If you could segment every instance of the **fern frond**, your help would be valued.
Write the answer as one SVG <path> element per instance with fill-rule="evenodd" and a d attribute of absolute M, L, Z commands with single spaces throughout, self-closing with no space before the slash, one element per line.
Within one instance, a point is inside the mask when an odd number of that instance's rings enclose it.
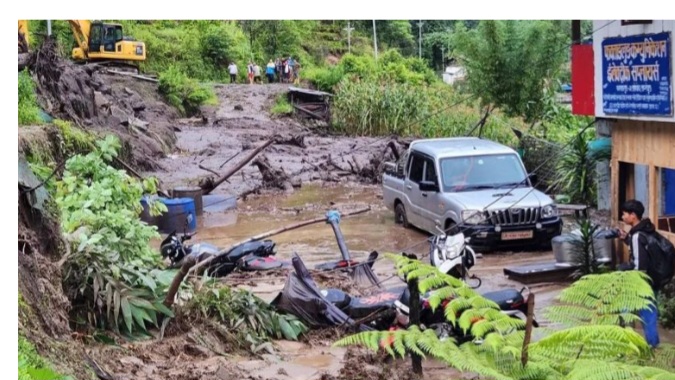
<path fill-rule="evenodd" d="M 438 271 L 434 268 L 429 268 L 424 266 L 418 265 L 418 267 L 408 272 L 407 271 L 406 279 L 408 280 L 419 279 L 417 280 L 423 279 L 421 280 L 431 277 L 436 277 Z M 405 266 L 403 270 L 404 270 L 409 266 Z"/>
<path fill-rule="evenodd" d="M 567 380 L 584 380 L 588 379 L 607 380 L 633 379 L 648 380 L 675 380 L 675 374 L 658 368 L 650 367 L 645 367 L 621 363 L 617 362 L 610 365 L 607 362 L 595 360 L 578 360 L 569 364 L 570 371 L 565 378 Z"/>
<path fill-rule="evenodd" d="M 425 353 L 418 347 L 417 342 L 419 336 L 421 332 L 417 326 L 413 325 L 406 331 L 409 333 L 401 333 L 401 339 L 407 349 L 416 354 L 422 357 L 425 357 Z"/>
<path fill-rule="evenodd" d="M 529 346 L 530 352 L 555 360 L 566 360 L 570 358 L 589 359 L 615 359 L 618 355 L 644 357 L 648 355 L 650 348 L 642 336 L 631 329 L 623 328 L 616 326 L 579 326 L 556 332 Z"/>
<path fill-rule="evenodd" d="M 435 276 L 431 276 L 419 282 L 419 286 L 420 292 L 424 293 L 430 290 L 437 289 L 446 286 L 453 288 L 468 288 L 467 284 L 460 280 L 452 276 L 442 273 L 435 268 L 437 272 Z"/>
<path fill-rule="evenodd" d="M 510 376 L 507 371 L 502 371 L 499 367 L 495 365 L 496 360 L 494 359 L 500 356 L 500 354 L 491 352 L 487 354 L 483 347 L 472 344 L 464 344 L 459 347 L 460 355 L 455 355 L 463 360 L 463 362 L 453 363 L 445 360 L 454 367 L 463 371 L 468 371 L 473 372 L 496 379 L 510 380 L 518 378 L 516 377 Z M 509 363 L 514 363 L 513 358 L 510 358 Z"/>
<path fill-rule="evenodd" d="M 553 322 L 561 323 L 568 326 L 589 325 L 616 325 L 621 320 L 628 322 L 637 320 L 638 311 L 649 306 L 650 302 L 649 297 L 653 297 L 653 292 L 644 273 L 637 271 L 626 271 L 586 275 L 561 292 L 559 299 L 562 305 L 550 307 L 544 313 L 545 318 Z"/>
<path fill-rule="evenodd" d="M 665 343 L 661 343 L 657 349 L 653 350 L 651 358 L 637 358 L 626 361 L 631 364 L 646 366 L 650 366 L 673 372 L 675 372 L 675 345 Z"/>

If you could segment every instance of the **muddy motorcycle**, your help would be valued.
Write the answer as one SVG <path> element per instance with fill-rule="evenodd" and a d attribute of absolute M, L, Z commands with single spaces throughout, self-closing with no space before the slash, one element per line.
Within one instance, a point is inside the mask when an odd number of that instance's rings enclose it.
<path fill-rule="evenodd" d="M 352 296 L 338 289 L 325 289 L 320 291 L 323 297 L 353 319 L 366 322 L 371 327 L 378 330 L 389 329 L 393 327 L 406 327 L 409 322 L 409 316 L 410 294 L 407 286 L 394 287 L 365 297 L 358 297 Z M 524 287 L 519 291 L 515 289 L 507 289 L 483 293 L 482 296 L 496 303 L 504 314 L 514 318 L 526 319 L 527 307 L 526 298 L 523 292 L 528 288 Z M 420 322 L 428 327 L 439 327 L 446 324 L 443 306 L 433 311 L 429 302 L 430 292 L 420 295 Z M 537 321 L 533 321 L 533 326 L 538 327 Z M 451 300 L 445 300 L 442 305 L 446 304 Z"/>
<path fill-rule="evenodd" d="M 282 268 L 288 266 L 288 262 L 281 261 L 274 257 L 276 255 L 275 244 L 272 240 L 246 242 L 233 248 L 225 254 L 213 260 L 206 268 L 208 274 L 213 277 L 222 277 L 226 276 L 236 269 L 248 271 L 262 271 Z M 219 254 L 220 249 L 211 243 L 201 243 L 186 245 L 185 241 L 190 240 L 194 234 L 183 233 L 179 238 L 174 230 L 162 241 L 160 249 L 162 257 L 170 259 L 172 267 L 178 266 L 184 258 L 190 256 L 195 258 L 198 263 L 208 258 Z"/>
<path fill-rule="evenodd" d="M 475 265 L 476 259 L 476 254 L 469 244 L 470 238 L 466 236 L 461 232 L 449 235 L 441 228 L 437 225 L 438 234 L 429 238 L 430 248 L 429 255 L 431 265 L 437 268 L 441 272 L 466 281 L 469 270 Z M 472 287 L 476 288 L 480 286 L 480 279 L 478 285 Z"/>
<path fill-rule="evenodd" d="M 406 328 L 409 323 L 410 294 L 406 285 L 387 289 L 366 297 L 358 297 L 350 295 L 339 289 L 320 289 L 313 279 L 299 256 L 295 255 L 292 260 L 294 271 L 290 273 L 283 289 L 271 303 L 281 311 L 296 315 L 313 328 L 349 325 L 364 331 L 373 330 L 389 330 L 393 328 Z M 519 290 L 508 289 L 484 293 L 483 296 L 495 302 L 504 313 L 514 318 L 524 319 L 527 314 L 527 305 L 523 292 L 526 288 Z M 420 295 L 421 312 L 419 321 L 427 327 L 435 329 L 439 335 L 444 334 L 467 338 L 458 328 L 453 328 L 445 319 L 442 306 L 432 311 L 429 302 L 430 293 Z M 365 270 L 370 271 L 369 265 L 360 265 Z M 533 326 L 539 327 L 535 320 Z"/>

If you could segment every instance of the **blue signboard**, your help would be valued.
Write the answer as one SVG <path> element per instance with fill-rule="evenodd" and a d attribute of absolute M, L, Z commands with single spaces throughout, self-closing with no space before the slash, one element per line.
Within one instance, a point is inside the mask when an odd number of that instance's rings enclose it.
<path fill-rule="evenodd" d="M 603 110 L 605 114 L 632 115 L 671 116 L 673 112 L 671 81 L 671 46 L 670 32 L 657 34 L 610 38 L 604 39 L 602 43 L 602 96 Z"/>

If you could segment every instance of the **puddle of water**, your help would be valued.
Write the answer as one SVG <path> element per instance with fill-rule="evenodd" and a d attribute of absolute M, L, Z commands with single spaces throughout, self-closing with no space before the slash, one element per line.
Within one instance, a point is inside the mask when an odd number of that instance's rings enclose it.
<path fill-rule="evenodd" d="M 292 363 L 296 364 L 310 367 L 318 369 L 322 369 L 327 368 L 336 363 L 336 359 L 333 355 L 321 354 L 319 355 L 304 355 L 297 358 L 292 361 Z"/>
<path fill-rule="evenodd" d="M 240 205 L 240 212 L 235 219 L 208 214 L 193 240 L 198 241 L 207 241 L 218 246 L 226 246 L 259 234 L 304 220 L 323 216 L 332 206 L 345 209 L 353 209 L 372 205 L 371 211 L 358 215 L 346 217 L 340 221 L 340 226 L 350 251 L 399 251 L 416 243 L 421 243 L 422 252 L 426 251 L 425 234 L 419 231 L 402 228 L 394 223 L 393 212 L 384 208 L 374 188 L 351 188 L 344 186 L 327 187 L 315 186 L 306 186 L 287 197 L 279 196 L 265 196 Z M 269 237 L 276 242 L 280 254 L 289 254 L 296 250 L 300 254 L 317 255 L 323 258 L 330 256 L 339 258 L 340 254 L 332 228 L 328 224 L 321 222 Z M 302 209 L 299 213 L 282 211 L 291 208 Z"/>

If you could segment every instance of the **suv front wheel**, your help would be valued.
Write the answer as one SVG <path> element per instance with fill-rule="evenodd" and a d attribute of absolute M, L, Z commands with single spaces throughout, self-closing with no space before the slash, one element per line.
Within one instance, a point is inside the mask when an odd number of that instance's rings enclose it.
<path fill-rule="evenodd" d="M 395 222 L 398 224 L 402 224 L 403 228 L 408 228 L 409 226 L 405 209 L 404 205 L 402 203 L 398 203 L 395 208 Z"/>

